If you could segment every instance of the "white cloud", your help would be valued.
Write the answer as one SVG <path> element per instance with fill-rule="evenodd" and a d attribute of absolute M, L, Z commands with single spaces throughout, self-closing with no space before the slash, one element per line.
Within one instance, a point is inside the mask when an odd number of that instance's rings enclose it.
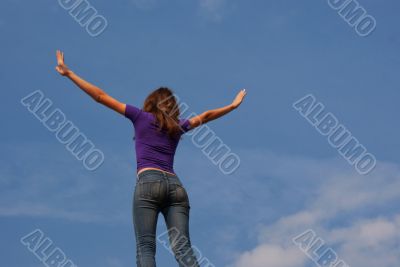
<path fill-rule="evenodd" d="M 400 255 L 398 251 L 400 243 L 400 210 L 397 204 L 400 199 L 400 173 L 399 166 L 394 164 L 379 162 L 376 170 L 368 176 L 360 176 L 353 170 L 341 167 L 338 161 L 332 160 L 302 160 L 289 158 L 278 160 L 272 156 L 253 152 L 252 165 L 263 166 L 267 176 L 272 175 L 279 177 L 283 180 L 294 179 L 301 179 L 307 186 L 308 193 L 302 201 L 304 206 L 291 214 L 283 215 L 274 222 L 248 230 L 259 233 L 259 244 L 252 249 L 242 251 L 231 266 L 238 267 L 278 266 L 293 267 L 311 266 L 315 264 L 309 259 L 303 262 L 299 260 L 293 250 L 302 251 L 292 243 L 292 238 L 311 228 L 325 241 L 327 246 L 334 248 L 340 258 L 351 266 L 375 267 L 376 266 L 387 267 L 400 266 Z M 275 257 L 271 258 L 270 254 L 277 255 L 282 254 L 275 264 Z"/>
<path fill-rule="evenodd" d="M 400 214 L 397 215 L 360 220 L 347 227 L 343 227 L 327 231 L 327 239 L 335 243 L 339 244 L 337 252 L 349 261 L 354 266 L 383 266 L 387 267 L 392 266 L 399 266 L 400 262 L 400 257 L 398 250 L 400 243 Z"/>
<path fill-rule="evenodd" d="M 244 252 L 236 262 L 234 267 L 264 267 L 268 266 L 279 267 L 286 267 L 301 266 L 306 258 L 304 254 L 299 250 L 295 248 L 291 247 L 287 248 L 277 245 L 263 244 L 248 252 Z"/>
<path fill-rule="evenodd" d="M 264 150 L 235 151 L 241 158 L 241 167 L 232 175 L 223 175 L 198 149 L 188 148 L 178 152 L 176 169 L 189 194 L 192 208 L 192 232 L 205 223 L 209 226 L 200 229 L 215 237 L 207 239 L 207 246 L 213 247 L 216 255 L 207 254 L 208 258 L 217 257 L 235 267 L 247 266 L 300 267 L 313 264 L 292 242 L 292 238 L 310 228 L 326 241 L 327 245 L 334 247 L 340 258 L 353 266 L 376 267 L 388 267 L 399 266 L 400 260 L 396 251 L 400 243 L 400 211 L 397 204 L 400 199 L 400 171 L 398 165 L 381 162 L 369 176 L 358 175 L 343 159 L 312 159 L 276 155 Z M 134 183 L 134 163 L 112 153 L 106 153 L 107 159 L 102 167 L 94 173 L 88 172 L 58 144 L 50 145 L 39 144 L 35 145 L 21 144 L 20 147 L 13 145 L 4 148 L 3 153 L 9 156 L 0 167 L 0 216 L 27 216 L 63 218 L 75 221 L 131 223 L 130 206 Z M 200 248 L 205 244 L 194 243 Z"/>

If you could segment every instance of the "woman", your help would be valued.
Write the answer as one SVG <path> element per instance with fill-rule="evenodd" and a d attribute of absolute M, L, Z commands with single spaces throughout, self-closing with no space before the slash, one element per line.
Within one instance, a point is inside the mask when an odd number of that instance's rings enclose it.
<path fill-rule="evenodd" d="M 128 118 L 132 123 L 135 129 L 135 144 L 137 163 L 137 178 L 134 195 L 133 206 L 133 217 L 136 241 L 137 267 L 151 267 L 156 266 L 155 261 L 156 243 L 155 239 L 157 220 L 160 211 L 164 216 L 172 249 L 180 267 L 199 266 L 191 246 L 189 234 L 189 212 L 190 208 L 188 195 L 180 180 L 173 170 L 174 155 L 181 136 L 186 132 L 210 121 L 218 118 L 237 108 L 243 100 L 246 94 L 245 90 L 241 90 L 231 104 L 224 107 L 207 111 L 190 119 L 178 119 L 180 114 L 176 99 L 170 89 L 162 87 L 152 92 L 145 100 L 143 110 L 131 105 L 122 103 L 108 95 L 101 89 L 79 77 L 64 64 L 64 54 L 57 50 L 57 64 L 56 69 L 61 75 L 69 78 L 81 89 L 96 101 Z"/>

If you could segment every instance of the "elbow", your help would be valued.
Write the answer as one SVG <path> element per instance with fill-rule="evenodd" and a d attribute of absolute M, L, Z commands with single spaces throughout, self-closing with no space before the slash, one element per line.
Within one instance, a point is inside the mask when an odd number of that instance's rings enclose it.
<path fill-rule="evenodd" d="M 93 98 L 96 102 L 101 103 L 102 103 L 102 100 L 103 94 L 98 94 L 93 97 Z"/>
<path fill-rule="evenodd" d="M 206 123 L 210 121 L 211 119 L 212 121 L 212 112 L 210 111 L 206 111 L 204 114 L 203 118 L 202 119 L 202 123 Z"/>

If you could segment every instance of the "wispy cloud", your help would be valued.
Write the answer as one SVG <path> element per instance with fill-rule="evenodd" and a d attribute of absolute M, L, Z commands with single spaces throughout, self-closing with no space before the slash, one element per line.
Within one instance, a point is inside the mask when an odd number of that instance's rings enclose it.
<path fill-rule="evenodd" d="M 214 21 L 219 21 L 223 18 L 226 13 L 228 6 L 228 0 L 197 0 L 196 2 L 198 6 L 198 10 L 203 18 Z M 142 9 L 148 9 L 155 8 L 159 4 L 159 0 L 131 0 L 135 7 Z"/>
<path fill-rule="evenodd" d="M 130 207 L 131 191 L 125 190 L 127 185 L 132 185 L 134 180 L 134 171 L 128 161 L 120 160 L 116 156 L 108 158 L 108 164 L 95 172 L 89 172 L 74 162 L 72 157 L 63 151 L 57 143 L 51 144 L 39 143 L 37 144 L 16 144 L 3 147 L 3 153 L 7 154 L 8 158 L 3 160 L 0 165 L 0 216 L 22 216 L 65 219 L 80 222 L 107 222 L 120 223 L 125 220 L 130 223 L 130 214 L 123 209 L 118 209 L 114 207 L 126 207 L 129 212 Z M 120 175 L 115 175 L 116 171 Z"/>
<path fill-rule="evenodd" d="M 302 166 L 298 165 L 299 161 L 287 157 L 286 162 L 269 161 L 275 166 L 272 170 L 287 165 L 290 161 L 291 170 L 274 173 L 284 179 L 303 180 L 308 186 L 307 193 L 303 199 L 298 199 L 296 195 L 291 196 L 302 203 L 301 207 L 291 214 L 282 213 L 280 218 L 271 223 L 266 223 L 259 228 L 247 230 L 260 236 L 258 245 L 252 249 L 243 251 L 237 254 L 233 267 L 283 266 L 288 267 L 296 267 L 307 266 L 312 262 L 307 257 L 296 252 L 297 247 L 291 242 L 292 238 L 310 228 L 316 230 L 329 245 L 334 247 L 340 258 L 344 259 L 351 266 L 362 266 L 373 267 L 377 265 L 387 267 L 400 265 L 400 257 L 396 250 L 400 241 L 399 207 L 393 204 L 400 200 L 400 170 L 398 165 L 380 162 L 375 174 L 363 177 L 350 170 L 343 170 L 336 161 L 317 160 L 308 162 L 304 161 Z M 275 204 L 275 202 L 265 203 L 266 206 Z M 265 173 L 271 173 L 267 165 Z M 304 171 L 314 168 L 316 172 Z M 295 176 L 288 176 L 289 172 L 293 172 Z M 306 181 L 312 181 L 311 185 Z M 300 188 L 300 192 L 304 189 Z"/>
<path fill-rule="evenodd" d="M 137 8 L 144 9 L 154 8 L 157 4 L 157 0 L 131 0 L 131 1 Z"/>
<path fill-rule="evenodd" d="M 115 258 L 108 258 L 106 261 L 107 267 L 123 267 L 128 266 L 120 260 L 121 259 Z"/>
<path fill-rule="evenodd" d="M 199 0 L 199 3 L 200 9 L 203 15 L 208 18 L 213 20 L 217 20 L 217 21 L 222 19 L 227 7 L 227 0 Z"/>
<path fill-rule="evenodd" d="M 290 247 L 286 248 L 279 245 L 263 244 L 250 251 L 245 252 L 241 255 L 237 261 L 234 266 L 239 267 L 263 267 L 267 266 L 282 267 L 286 267 L 301 266 L 305 262 L 305 258 L 301 251 L 296 248 Z"/>
<path fill-rule="evenodd" d="M 192 221 L 192 231 L 196 231 L 200 219 L 213 218 L 213 223 L 201 231 L 211 236 L 205 242 L 214 249 L 210 251 L 200 243 L 195 243 L 212 262 L 217 258 L 231 267 L 256 267 L 260 266 L 293 267 L 307 266 L 311 262 L 292 242 L 292 238 L 311 227 L 351 265 L 371 267 L 379 266 L 390 267 L 400 265 L 400 257 L 394 252 L 400 241 L 400 210 L 397 204 L 400 199 L 400 168 L 396 164 L 379 162 L 376 171 L 366 176 L 359 175 L 339 158 L 333 159 L 317 159 L 277 155 L 262 149 L 238 151 L 242 159 L 241 166 L 233 175 L 223 175 L 214 168 L 210 168 L 210 164 L 199 151 L 184 147 L 176 159 L 176 170 L 188 192 L 192 208 L 196 211 Z M 104 166 L 91 175 L 73 160 L 60 156 L 64 151 L 45 144 L 31 145 L 9 146 L 3 151 L 10 156 L 1 166 L 0 216 L 18 216 L 62 218 L 78 222 L 117 223 L 131 223 L 130 209 L 134 183 L 134 168 L 131 162 L 117 155 L 105 162 Z M 37 149 L 48 152 L 45 154 L 36 154 Z M 112 261 L 109 265 L 121 263 Z M 127 186 L 132 186 L 132 190 L 127 190 Z M 14 161 L 18 154 L 19 162 Z"/>

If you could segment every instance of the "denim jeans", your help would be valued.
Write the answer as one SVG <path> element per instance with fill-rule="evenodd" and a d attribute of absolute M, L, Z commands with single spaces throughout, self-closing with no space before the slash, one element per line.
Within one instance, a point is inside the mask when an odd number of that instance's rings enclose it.
<path fill-rule="evenodd" d="M 135 188 L 133 203 L 133 218 L 136 241 L 136 261 L 138 267 L 155 267 L 156 239 L 156 229 L 159 212 L 161 212 L 165 220 L 168 232 L 167 234 L 170 246 L 178 263 L 179 267 L 199 267 L 195 254 L 191 246 L 189 234 L 189 212 L 190 208 L 188 195 L 178 176 L 157 170 L 146 170 L 139 173 Z"/>

